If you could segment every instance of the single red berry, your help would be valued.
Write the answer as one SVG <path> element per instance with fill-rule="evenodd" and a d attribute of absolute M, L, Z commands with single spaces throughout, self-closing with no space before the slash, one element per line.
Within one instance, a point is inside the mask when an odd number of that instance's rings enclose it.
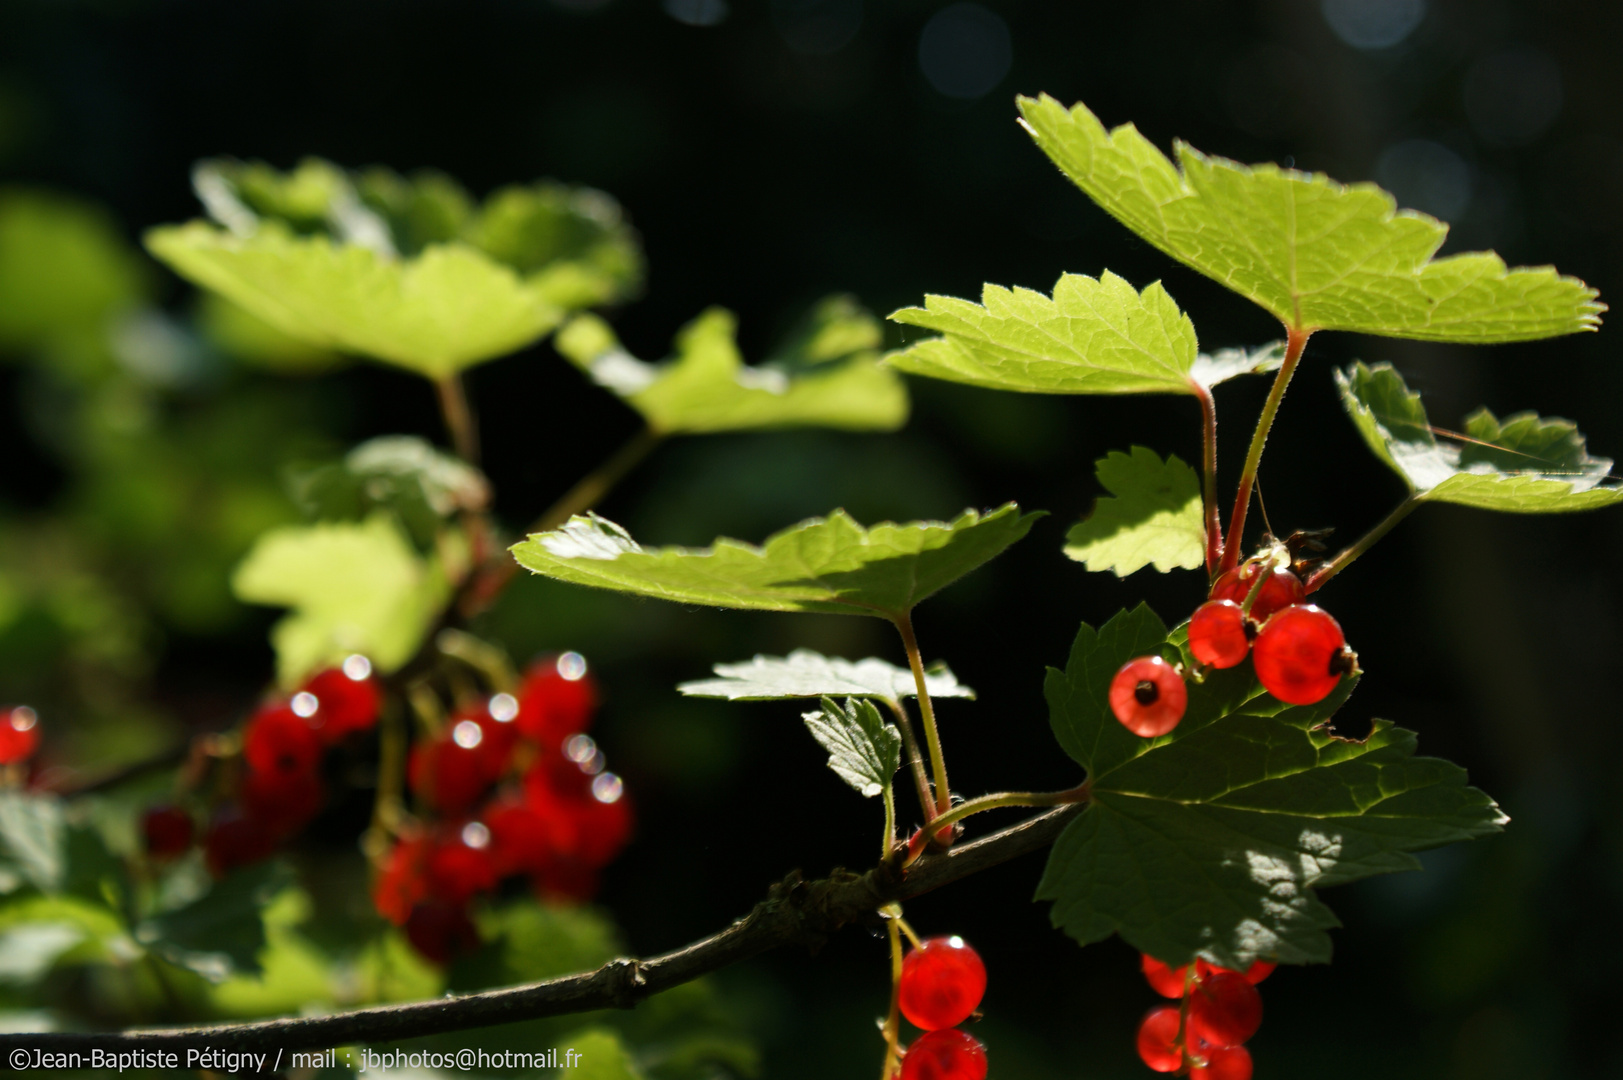
<path fill-rule="evenodd" d="M 194 837 L 194 822 L 191 814 L 179 807 L 165 804 L 150 806 L 143 814 L 141 824 L 145 850 L 150 857 L 160 860 L 174 858 L 189 849 Z"/>
<path fill-rule="evenodd" d="M 610 771 L 588 772 L 584 768 L 600 767 L 601 761 L 595 758 L 579 766 L 560 754 L 544 755 L 524 776 L 524 800 L 547 821 L 556 854 L 597 868 L 607 864 L 629 841 L 634 819 L 633 809 L 622 779 Z"/>
<path fill-rule="evenodd" d="M 288 778 L 313 772 L 319 763 L 323 748 L 320 738 L 306 717 L 299 715 L 290 705 L 283 703 L 262 708 L 249 720 L 244 733 L 244 756 L 252 770 L 264 775 Z"/>
<path fill-rule="evenodd" d="M 438 737 L 413 747 L 408 764 L 408 778 L 412 790 L 428 804 L 446 816 L 458 816 L 469 812 L 496 778 L 490 759 L 481 748 L 484 738 L 484 730 L 475 720 L 464 718 L 458 720 Z"/>
<path fill-rule="evenodd" d="M 274 853 L 277 838 L 265 824 L 236 807 L 228 806 L 218 813 L 211 825 L 204 841 L 205 857 L 208 867 L 215 877 L 223 877 L 233 869 L 261 861 Z"/>
<path fill-rule="evenodd" d="M 1212 964 L 1202 959 L 1196 960 L 1198 974 L 1203 977 L 1216 973 L 1230 972 L 1240 974 L 1249 982 L 1254 985 L 1258 984 L 1264 980 L 1277 969 L 1277 963 L 1263 960 L 1256 960 L 1245 972 L 1233 972 L 1229 969 Z"/>
<path fill-rule="evenodd" d="M 18 706 L 7 710 L 0 710 L 0 766 L 25 761 L 36 751 L 39 739 L 37 712 L 28 706 Z"/>
<path fill-rule="evenodd" d="M 436 964 L 445 965 L 457 956 L 476 950 L 480 944 L 478 931 L 462 907 L 438 900 L 429 900 L 415 905 L 405 923 L 405 932 L 409 941 L 420 954 Z"/>
<path fill-rule="evenodd" d="M 1187 965 L 1174 969 L 1146 953 L 1141 955 L 1141 970 L 1150 986 L 1161 996 L 1174 999 L 1181 999 L 1184 995 L 1189 967 Z"/>
<path fill-rule="evenodd" d="M 1297 604 L 1277 612 L 1262 626 L 1254 645 L 1253 662 L 1259 681 L 1275 698 L 1290 704 L 1309 705 L 1322 700 L 1334 690 L 1342 675 L 1353 669 L 1357 657 L 1346 646 L 1343 632 L 1334 618 L 1316 605 Z"/>
<path fill-rule="evenodd" d="M 1160 1005 L 1153 1008 L 1145 1015 L 1138 1028 L 1136 1040 L 1139 1057 L 1153 1071 L 1166 1073 L 1175 1072 L 1182 1068 L 1185 1056 L 1178 1040 L 1180 1024 L 1180 1008 L 1172 1005 Z"/>
<path fill-rule="evenodd" d="M 313 772 L 285 774 L 265 773 L 251 767 L 245 775 L 239 794 L 244 810 L 280 840 L 298 832 L 319 813 L 325 800 L 325 789 L 319 775 Z"/>
<path fill-rule="evenodd" d="M 1192 654 L 1200 663 L 1219 669 L 1234 667 L 1244 660 L 1251 647 L 1251 638 L 1247 631 L 1247 621 L 1239 604 L 1231 600 L 1211 600 L 1198 607 L 1190 618 L 1188 630 L 1188 643 Z"/>
<path fill-rule="evenodd" d="M 1243 1044 L 1257 1031 L 1262 1019 L 1262 1003 L 1259 991 L 1241 974 L 1221 971 L 1199 981 L 1190 996 L 1189 1011 L 1189 1025 L 1192 1033 L 1216 1049 L 1231 1047 Z"/>
<path fill-rule="evenodd" d="M 956 935 L 926 939 L 904 959 L 899 987 L 900 1010 L 911 1023 L 927 1032 L 953 1027 L 968 1018 L 976 1009 L 984 995 L 987 979 L 985 966 L 976 951 Z"/>
<path fill-rule="evenodd" d="M 1189 1075 L 1192 1080 L 1251 1080 L 1253 1069 L 1251 1055 L 1244 1045 L 1226 1048 L 1212 1049 L 1204 1055 L 1205 1064 L 1193 1067 Z"/>
<path fill-rule="evenodd" d="M 587 730 L 598 701 L 597 686 L 587 671 L 586 661 L 577 653 L 567 652 L 554 657 L 543 657 L 531 666 L 517 695 L 518 712 L 514 722 L 525 737 L 535 740 L 548 750 L 557 749 L 569 735 Z"/>
<path fill-rule="evenodd" d="M 1109 700 L 1113 713 L 1122 724 L 1135 734 L 1145 738 L 1159 737 L 1173 730 L 1181 720 L 1187 704 L 1187 689 L 1176 669 L 1160 656 L 1143 656 L 1130 661 L 1117 672 L 1109 688 Z"/>
<path fill-rule="evenodd" d="M 1275 612 L 1303 600 L 1305 595 L 1302 582 L 1292 571 L 1282 568 L 1273 568 L 1252 605 L 1249 614 L 1259 624 L 1265 621 Z M 1212 600 L 1228 599 L 1243 607 L 1256 581 L 1256 575 L 1261 567 L 1255 563 L 1246 563 L 1221 575 L 1213 585 L 1210 596 Z"/>
<path fill-rule="evenodd" d="M 946 1028 L 929 1032 L 912 1042 L 902 1060 L 901 1080 L 984 1080 L 989 1070 L 984 1045 L 968 1033 L 956 1028 Z"/>
<path fill-rule="evenodd" d="M 429 892 L 435 897 L 457 906 L 463 905 L 474 895 L 494 888 L 497 876 L 489 847 L 491 834 L 485 825 L 476 821 L 450 827 L 438 837 L 428 852 L 425 869 Z"/>
<path fill-rule="evenodd" d="M 324 741 L 330 744 L 340 741 L 351 733 L 370 729 L 376 723 L 381 705 L 381 695 L 376 683 L 371 677 L 371 664 L 358 655 L 349 657 L 342 666 L 325 670 L 311 677 L 301 688 L 301 693 L 309 693 L 316 701 L 310 720 Z"/>
<path fill-rule="evenodd" d="M 480 819 L 490 832 L 489 848 L 493 869 L 498 879 L 514 875 L 539 873 L 557 859 L 557 844 L 551 822 L 526 800 L 505 796 L 495 800 L 485 807 Z"/>
<path fill-rule="evenodd" d="M 427 897 L 426 861 L 431 842 L 427 837 L 413 837 L 399 842 L 390 850 L 373 883 L 372 895 L 375 908 L 385 918 L 397 925 L 404 925 L 415 907 Z"/>

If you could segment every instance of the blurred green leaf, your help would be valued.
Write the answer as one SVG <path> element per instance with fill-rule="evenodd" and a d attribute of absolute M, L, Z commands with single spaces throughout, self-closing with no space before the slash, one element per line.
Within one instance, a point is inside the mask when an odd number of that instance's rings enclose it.
<path fill-rule="evenodd" d="M 561 1068 L 560 1074 L 575 1080 L 644 1080 L 645 1074 L 636 1064 L 630 1052 L 615 1032 L 607 1028 L 596 1027 L 583 1030 L 561 1039 L 558 1055 L 563 1059 L 569 1050 L 575 1051 L 576 1057 L 572 1059 L 581 1062 L 578 1066 Z"/>
<path fill-rule="evenodd" d="M 1122 578 L 1151 563 L 1161 573 L 1177 568 L 1197 569 L 1204 564 L 1205 542 L 1199 475 L 1173 454 L 1163 461 L 1150 449 L 1134 446 L 1128 454 L 1113 452 L 1096 462 L 1096 478 L 1114 497 L 1099 497 L 1090 516 L 1068 530 L 1065 554 L 1086 564 L 1090 571 L 1110 570 Z"/>
<path fill-rule="evenodd" d="M 1176 143 L 1177 166 L 1129 123 L 1110 131 L 1080 102 L 1068 110 L 1050 96 L 1017 99 L 1025 128 L 1042 150 L 1096 203 L 1158 249 L 1259 304 L 1289 327 L 1353 331 L 1404 338 L 1485 343 L 1536 339 L 1597 328 L 1602 310 L 1593 289 L 1548 267 L 1508 269 L 1495 253 L 1467 253 L 1434 260 L 1448 227 L 1425 214 L 1398 210 L 1393 197 L 1373 184 L 1339 185 L 1322 174 L 1307 174 L 1267 164 L 1246 167 Z"/>
<path fill-rule="evenodd" d="M 677 334 L 675 356 L 662 364 L 649 364 L 626 353 L 606 323 L 592 316 L 579 316 L 555 339 L 558 350 L 600 384 L 616 393 L 643 416 L 652 430 L 662 434 L 701 434 L 728 431 L 808 426 L 887 431 L 901 427 L 908 415 L 908 397 L 900 378 L 879 366 L 873 344 L 879 333 L 871 317 L 843 304 L 823 304 L 813 326 L 805 327 L 775 362 L 746 367 L 735 343 L 736 319 L 720 307 L 708 310 Z"/>
<path fill-rule="evenodd" d="M 358 523 L 331 523 L 275 528 L 262 536 L 231 578 L 234 592 L 243 601 L 293 608 L 272 630 L 279 680 L 289 687 L 311 672 L 357 652 L 368 656 L 380 671 L 390 673 L 412 657 L 450 594 L 451 585 L 441 556 L 420 557 L 390 515 L 379 512 Z"/>
<path fill-rule="evenodd" d="M 843 707 L 831 698 L 823 697 L 819 709 L 803 714 L 803 722 L 816 740 L 830 755 L 827 765 L 864 798 L 879 795 L 890 783 L 891 778 L 900 767 L 901 736 L 895 725 L 884 721 L 870 700 L 848 697 Z"/>
<path fill-rule="evenodd" d="M 690 696 L 755 701 L 810 697 L 875 697 L 894 702 L 917 695 L 916 684 L 911 671 L 875 657 L 852 661 L 824 656 L 809 649 L 797 649 L 786 658 L 758 655 L 748 662 L 716 664 L 713 669 L 718 678 L 686 682 L 677 686 L 680 692 Z M 925 669 L 926 689 L 932 698 L 975 698 L 974 690 L 961 684 L 944 662 L 936 662 Z"/>
<path fill-rule="evenodd" d="M 66 874 L 66 853 L 63 848 L 66 825 L 61 802 L 54 797 L 20 792 L 0 792 L 0 855 L 40 892 L 52 893 L 58 890 Z"/>
<path fill-rule="evenodd" d="M 330 348 L 314 345 L 301 338 L 290 335 L 239 305 L 214 292 L 204 292 L 200 297 L 194 319 L 199 331 L 212 346 L 234 359 L 247 365 L 285 374 L 320 374 L 345 365 L 349 359 Z"/>
<path fill-rule="evenodd" d="M 140 948 L 130 939 L 118 917 L 104 905 L 75 897 L 33 895 L 0 902 L 0 984 L 27 985 L 36 982 L 57 966 L 109 962 L 127 963 L 140 957 Z"/>
<path fill-rule="evenodd" d="M 622 301 L 637 292 L 644 274 L 640 245 L 616 201 L 600 191 L 545 181 L 529 186 L 510 186 L 494 192 L 462 231 L 462 238 L 505 264 L 516 268 L 543 297 L 562 308 L 577 309 Z"/>
<path fill-rule="evenodd" d="M 393 513 L 421 551 L 431 550 L 444 522 L 461 511 L 485 509 L 490 499 L 490 486 L 481 471 L 436 448 L 423 439 L 411 436 L 380 436 L 356 447 L 339 463 L 289 471 L 293 497 L 307 516 L 317 520 L 360 520 L 379 508 Z"/>
<path fill-rule="evenodd" d="M 1088 771 L 1090 802 L 1053 847 L 1036 899 L 1053 901 L 1051 920 L 1084 945 L 1118 932 L 1131 946 L 1176 966 L 1197 956 L 1242 971 L 1257 957 L 1292 963 L 1329 961 L 1334 917 L 1312 890 L 1420 865 L 1411 852 L 1498 832 L 1506 819 L 1488 796 L 1466 784 L 1465 770 L 1440 759 L 1415 757 L 1416 735 L 1379 720 L 1363 742 L 1337 738 L 1326 725 L 1357 684 L 1349 678 L 1325 701 L 1306 707 L 1287 707 L 1261 690 L 1249 662 L 1190 683 L 1187 712 L 1174 732 L 1153 740 L 1140 739 L 1116 721 L 1108 702 L 1108 687 L 1120 666 L 1140 654 L 1166 654 L 1192 665 L 1152 611 L 1144 605 L 1117 615 L 1097 631 L 1083 623 L 1064 671 L 1050 669 L 1045 686 L 1054 733 L 1068 754 Z"/>
<path fill-rule="evenodd" d="M 1051 298 L 1033 290 L 985 285 L 981 304 L 948 297 L 927 295 L 924 308 L 905 308 L 892 313 L 890 319 L 943 334 L 886 356 L 886 363 L 903 371 L 992 389 L 1061 394 L 1189 393 L 1198 346 L 1193 325 L 1157 281 L 1141 292 L 1107 270 L 1097 279 L 1075 274 L 1062 274 Z"/>
<path fill-rule="evenodd" d="M 76 335 L 101 327 L 111 315 L 140 305 L 149 294 L 149 269 L 102 208 L 72 197 L 44 191 L 11 188 L 0 190 L 0 350 L 35 349 L 62 335 Z"/>
<path fill-rule="evenodd" d="M 196 972 L 212 983 L 220 983 L 235 973 L 260 973 L 259 952 L 266 946 L 264 911 L 281 892 L 290 887 L 294 875 L 280 860 L 270 860 L 234 871 L 199 898 L 182 907 L 152 916 L 136 928 L 136 939 L 167 961 Z"/>
<path fill-rule="evenodd" d="M 521 900 L 478 912 L 479 930 L 487 945 L 474 954 L 455 961 L 448 974 L 447 990 L 465 992 L 538 980 L 595 969 L 623 952 L 616 929 L 602 914 L 590 908 L 544 905 L 532 900 Z"/>
<path fill-rule="evenodd" d="M 1521 412 L 1501 422 L 1484 408 L 1466 419 L 1466 438 L 1457 445 L 1437 441 L 1417 392 L 1412 394 L 1391 364 L 1366 365 L 1361 362 L 1334 374 L 1346 409 L 1371 450 L 1402 477 L 1419 499 L 1515 513 L 1546 513 L 1580 511 L 1623 502 L 1623 487 L 1603 484 L 1610 476 L 1612 460 L 1591 457 L 1576 426 L 1568 421 Z"/>
<path fill-rule="evenodd" d="M 882 523 L 866 529 L 840 510 L 826 518 L 814 518 L 770 536 L 760 548 L 723 537 L 707 549 L 641 548 L 622 527 L 595 515 L 577 516 L 560 529 L 534 535 L 510 549 L 521 564 L 535 572 L 565 581 L 685 603 L 743 609 L 860 614 L 899 620 L 916 604 L 991 559 L 1024 536 L 1042 512 L 1022 515 L 1012 502 L 984 515 L 969 509 L 953 522 Z"/>

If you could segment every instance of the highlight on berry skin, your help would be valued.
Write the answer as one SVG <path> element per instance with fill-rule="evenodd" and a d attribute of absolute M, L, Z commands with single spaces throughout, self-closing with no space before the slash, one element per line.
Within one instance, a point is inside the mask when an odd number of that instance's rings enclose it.
<path fill-rule="evenodd" d="M 1113 714 L 1124 727 L 1141 737 L 1152 738 L 1167 734 L 1181 721 L 1187 706 L 1187 690 L 1180 672 L 1161 656 L 1136 657 L 1122 666 L 1112 680 L 1108 695 Z"/>

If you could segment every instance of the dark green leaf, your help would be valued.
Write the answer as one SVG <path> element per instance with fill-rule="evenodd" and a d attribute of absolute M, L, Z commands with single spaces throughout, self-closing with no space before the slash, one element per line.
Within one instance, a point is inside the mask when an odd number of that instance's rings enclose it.
<path fill-rule="evenodd" d="M 823 697 L 820 710 L 803 714 L 803 720 L 811 734 L 830 755 L 827 765 L 863 797 L 880 795 L 900 766 L 901 735 L 895 726 L 884 721 L 870 700 L 848 697 L 843 707 L 829 697 Z"/>
<path fill-rule="evenodd" d="M 1198 568 L 1204 564 L 1205 540 L 1199 475 L 1173 454 L 1165 461 L 1145 447 L 1133 447 L 1130 453 L 1113 452 L 1096 462 L 1096 478 L 1114 497 L 1099 497 L 1090 516 L 1069 530 L 1065 552 L 1071 558 L 1085 563 L 1090 571 L 1110 570 L 1123 577 L 1151 563 L 1161 573 L 1177 568 Z"/>
<path fill-rule="evenodd" d="M 623 952 L 613 925 L 591 908 L 547 906 L 527 899 L 479 913 L 479 928 L 487 946 L 451 965 L 446 988 L 457 993 L 544 979 L 594 969 Z"/>
<path fill-rule="evenodd" d="M 714 672 L 719 678 L 679 684 L 679 692 L 692 696 L 758 701 L 810 697 L 876 697 L 895 702 L 916 695 L 916 683 L 910 670 L 873 657 L 855 661 L 826 657 L 809 649 L 798 649 L 785 658 L 758 655 L 748 662 L 715 665 Z M 925 668 L 926 689 L 932 698 L 974 698 L 974 690 L 961 684 L 943 661 Z"/>
<path fill-rule="evenodd" d="M 282 862 L 272 860 L 241 869 L 215 884 L 208 893 L 180 908 L 160 913 L 144 921 L 136 930 L 137 940 L 168 961 L 192 970 L 217 984 L 236 972 L 259 973 L 259 952 L 267 943 L 262 913 L 272 900 L 292 883 L 292 874 Z"/>

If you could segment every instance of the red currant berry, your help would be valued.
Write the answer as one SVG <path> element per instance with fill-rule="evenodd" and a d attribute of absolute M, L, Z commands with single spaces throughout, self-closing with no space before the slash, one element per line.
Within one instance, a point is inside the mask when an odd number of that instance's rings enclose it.
<path fill-rule="evenodd" d="M 1174 969 L 1146 953 L 1141 955 L 1141 969 L 1149 985 L 1161 996 L 1174 999 L 1180 999 L 1185 995 L 1186 979 L 1189 969 L 1187 965 Z"/>
<path fill-rule="evenodd" d="M 1259 681 L 1277 700 L 1296 705 L 1310 705 L 1322 700 L 1334 690 L 1342 675 L 1353 668 L 1357 657 L 1346 647 L 1343 632 L 1334 618 L 1316 605 L 1297 604 L 1276 612 L 1263 626 L 1254 644 L 1253 661 Z"/>
<path fill-rule="evenodd" d="M 301 774 L 312 773 L 318 765 L 323 749 L 319 736 L 306 718 L 300 715 L 287 703 L 263 708 L 249 720 L 244 733 L 244 755 L 251 769 L 263 775 L 289 778 Z"/>
<path fill-rule="evenodd" d="M 1244 660 L 1251 647 L 1251 639 L 1247 631 L 1247 622 L 1239 604 L 1229 600 L 1211 600 L 1198 607 L 1191 617 L 1188 629 L 1188 643 L 1192 654 L 1200 663 L 1219 669 L 1234 667 Z"/>
<path fill-rule="evenodd" d="M 1191 1080 L 1251 1080 L 1253 1069 L 1251 1055 L 1243 1045 L 1228 1048 L 1212 1049 L 1205 1056 L 1205 1064 L 1193 1068 L 1190 1073 Z"/>
<path fill-rule="evenodd" d="M 415 905 L 406 921 L 405 932 L 409 941 L 418 952 L 430 961 L 443 966 L 459 955 L 473 951 L 481 944 L 478 932 L 463 907 L 436 900 L 429 900 Z"/>
<path fill-rule="evenodd" d="M 1254 985 L 1258 984 L 1267 978 L 1277 967 L 1276 963 L 1258 959 L 1244 972 L 1231 972 L 1231 969 L 1224 968 L 1211 964 L 1203 959 L 1196 959 L 1198 975 L 1204 977 L 1217 973 L 1229 972 L 1240 974 L 1249 982 Z"/>
<path fill-rule="evenodd" d="M 498 879 L 514 875 L 537 873 L 549 866 L 556 858 L 557 842 L 549 819 L 524 800 L 503 796 L 485 807 L 480 819 L 490 833 L 489 849 L 494 870 Z"/>
<path fill-rule="evenodd" d="M 556 854 L 596 867 L 606 866 L 629 840 L 633 824 L 633 810 L 622 779 L 609 771 L 587 772 L 586 768 L 601 768 L 601 759 L 595 758 L 578 765 L 561 755 L 548 755 L 529 770 L 524 779 L 525 800 L 535 812 L 547 820 Z"/>
<path fill-rule="evenodd" d="M 148 808 L 142 816 L 141 825 L 145 849 L 150 857 L 160 860 L 174 858 L 189 849 L 194 837 L 194 822 L 192 816 L 182 808 L 171 805 L 156 805 Z"/>
<path fill-rule="evenodd" d="M 247 813 L 278 838 L 286 838 L 298 832 L 318 814 L 325 800 L 325 790 L 319 776 L 313 772 L 288 774 L 264 773 L 250 767 L 240 790 L 240 799 Z"/>
<path fill-rule="evenodd" d="M 980 1003 L 986 987 L 986 970 L 980 956 L 958 936 L 929 938 L 909 953 L 903 963 L 899 987 L 899 1007 L 909 1021 L 923 1030 L 934 1031 L 955 1026 L 969 1017 Z"/>
<path fill-rule="evenodd" d="M 1136 1038 L 1138 1054 L 1143 1062 L 1154 1071 L 1166 1073 L 1175 1072 L 1182 1068 L 1185 1056 L 1178 1040 L 1180 1024 L 1180 1008 L 1170 1005 L 1160 1005 L 1151 1009 L 1141 1021 Z"/>
<path fill-rule="evenodd" d="M 313 676 L 301 687 L 301 692 L 314 696 L 315 707 L 310 719 L 326 743 L 336 743 L 353 732 L 368 730 L 376 724 L 381 704 L 381 695 L 376 683 L 371 679 L 371 664 L 362 656 L 356 655 L 348 658 L 342 666 L 325 670 Z"/>
<path fill-rule="evenodd" d="M 947 1028 L 928 1032 L 913 1042 L 902 1059 L 901 1080 L 984 1080 L 988 1070 L 987 1056 L 983 1045 L 971 1035 L 957 1028 Z"/>
<path fill-rule="evenodd" d="M 1122 724 L 1135 734 L 1145 738 L 1159 737 L 1173 730 L 1181 720 L 1187 704 L 1187 689 L 1181 677 L 1173 666 L 1159 656 L 1143 656 L 1130 661 L 1117 672 L 1109 688 L 1109 700 L 1113 713 Z"/>
<path fill-rule="evenodd" d="M 531 666 L 517 696 L 519 708 L 515 722 L 521 733 L 549 750 L 558 748 L 569 735 L 587 730 L 598 701 L 597 686 L 587 671 L 586 661 L 577 653 L 567 652 L 555 657 L 544 657 Z"/>
<path fill-rule="evenodd" d="M 428 804 L 449 817 L 468 813 L 497 777 L 489 758 L 481 748 L 484 738 L 483 728 L 474 719 L 452 719 L 456 721 L 448 730 L 432 740 L 413 747 L 408 764 L 408 778 L 412 790 Z"/>
<path fill-rule="evenodd" d="M 1249 612 L 1251 618 L 1260 624 L 1265 621 L 1275 612 L 1303 600 L 1305 593 L 1300 579 L 1288 569 L 1274 568 L 1262 586 Z M 1243 607 L 1256 581 L 1259 564 L 1248 563 L 1222 574 L 1213 585 L 1210 596 L 1213 600 L 1228 599 Z"/>
<path fill-rule="evenodd" d="M 497 877 L 489 848 L 490 834 L 485 824 L 475 821 L 459 826 L 454 826 L 437 840 L 429 851 L 425 868 L 428 887 L 432 895 L 460 907 L 475 894 L 495 888 Z"/>
<path fill-rule="evenodd" d="M 1189 1010 L 1189 1024 L 1191 1033 L 1217 1049 L 1242 1045 L 1257 1031 L 1262 1019 L 1262 1003 L 1259 991 L 1241 974 L 1221 971 L 1199 981 L 1190 997 Z"/>
<path fill-rule="evenodd" d="M 262 822 L 234 807 L 227 807 L 216 816 L 204 840 L 205 858 L 211 873 L 216 877 L 223 877 L 233 869 L 261 861 L 274 853 L 277 838 Z"/>
<path fill-rule="evenodd" d="M 35 752 L 39 739 L 37 713 L 29 706 L 18 706 L 7 710 L 0 710 L 0 766 L 25 761 Z"/>
<path fill-rule="evenodd" d="M 413 837 L 399 842 L 390 850 L 374 882 L 372 894 L 375 908 L 385 918 L 397 925 L 404 925 L 415 907 L 427 897 L 426 863 L 431 841 L 425 837 Z"/>

